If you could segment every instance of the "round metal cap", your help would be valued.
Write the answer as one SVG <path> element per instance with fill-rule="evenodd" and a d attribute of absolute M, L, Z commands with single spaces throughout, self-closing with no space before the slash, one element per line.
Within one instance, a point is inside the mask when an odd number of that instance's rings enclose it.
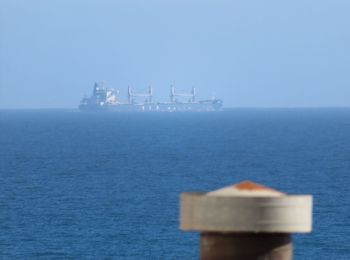
<path fill-rule="evenodd" d="M 180 229 L 188 231 L 193 230 L 205 232 L 205 231 L 216 232 L 257 232 L 280 233 L 301 233 L 310 232 L 312 228 L 312 196 L 308 195 L 288 195 L 264 186 L 251 182 L 244 182 L 227 187 L 208 193 L 181 193 L 180 222 Z"/>

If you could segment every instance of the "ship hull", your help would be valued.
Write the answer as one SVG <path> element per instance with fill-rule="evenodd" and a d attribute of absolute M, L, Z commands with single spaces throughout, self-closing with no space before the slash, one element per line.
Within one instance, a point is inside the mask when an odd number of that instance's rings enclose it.
<path fill-rule="evenodd" d="M 200 103 L 161 103 L 139 104 L 111 104 L 101 105 L 83 104 L 78 107 L 82 111 L 90 111 L 113 112 L 188 112 L 221 111 L 222 109 L 222 104 L 221 100 L 217 100 L 213 101 Z"/>

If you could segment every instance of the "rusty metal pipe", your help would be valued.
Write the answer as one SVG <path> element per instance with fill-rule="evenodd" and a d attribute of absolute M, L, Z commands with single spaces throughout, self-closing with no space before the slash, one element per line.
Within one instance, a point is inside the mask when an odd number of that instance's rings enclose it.
<path fill-rule="evenodd" d="M 292 260 L 292 240 L 290 234 L 280 233 L 274 233 L 270 234 L 264 233 L 230 233 L 208 232 L 202 232 L 200 240 L 200 259 L 203 260 Z"/>

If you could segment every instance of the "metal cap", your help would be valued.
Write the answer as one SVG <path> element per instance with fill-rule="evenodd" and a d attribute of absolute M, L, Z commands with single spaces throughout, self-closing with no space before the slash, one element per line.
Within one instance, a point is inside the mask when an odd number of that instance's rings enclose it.
<path fill-rule="evenodd" d="M 248 181 L 206 193 L 181 193 L 180 221 L 180 228 L 187 231 L 236 232 L 298 233 L 310 232 L 312 227 L 312 196 L 308 195 L 288 195 L 273 189 L 251 182 Z"/>

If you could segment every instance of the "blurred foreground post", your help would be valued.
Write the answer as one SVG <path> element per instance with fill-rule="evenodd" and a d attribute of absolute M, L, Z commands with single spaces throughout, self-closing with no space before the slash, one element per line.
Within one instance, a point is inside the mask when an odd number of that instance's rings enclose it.
<path fill-rule="evenodd" d="M 261 185 L 248 181 L 206 193 L 181 193 L 180 211 L 180 228 L 185 231 L 201 231 L 200 256 L 202 260 L 216 259 L 263 260 L 292 260 L 292 246 L 291 233 L 305 233 L 311 231 L 312 213 L 312 197 L 308 195 L 288 195 Z"/>

